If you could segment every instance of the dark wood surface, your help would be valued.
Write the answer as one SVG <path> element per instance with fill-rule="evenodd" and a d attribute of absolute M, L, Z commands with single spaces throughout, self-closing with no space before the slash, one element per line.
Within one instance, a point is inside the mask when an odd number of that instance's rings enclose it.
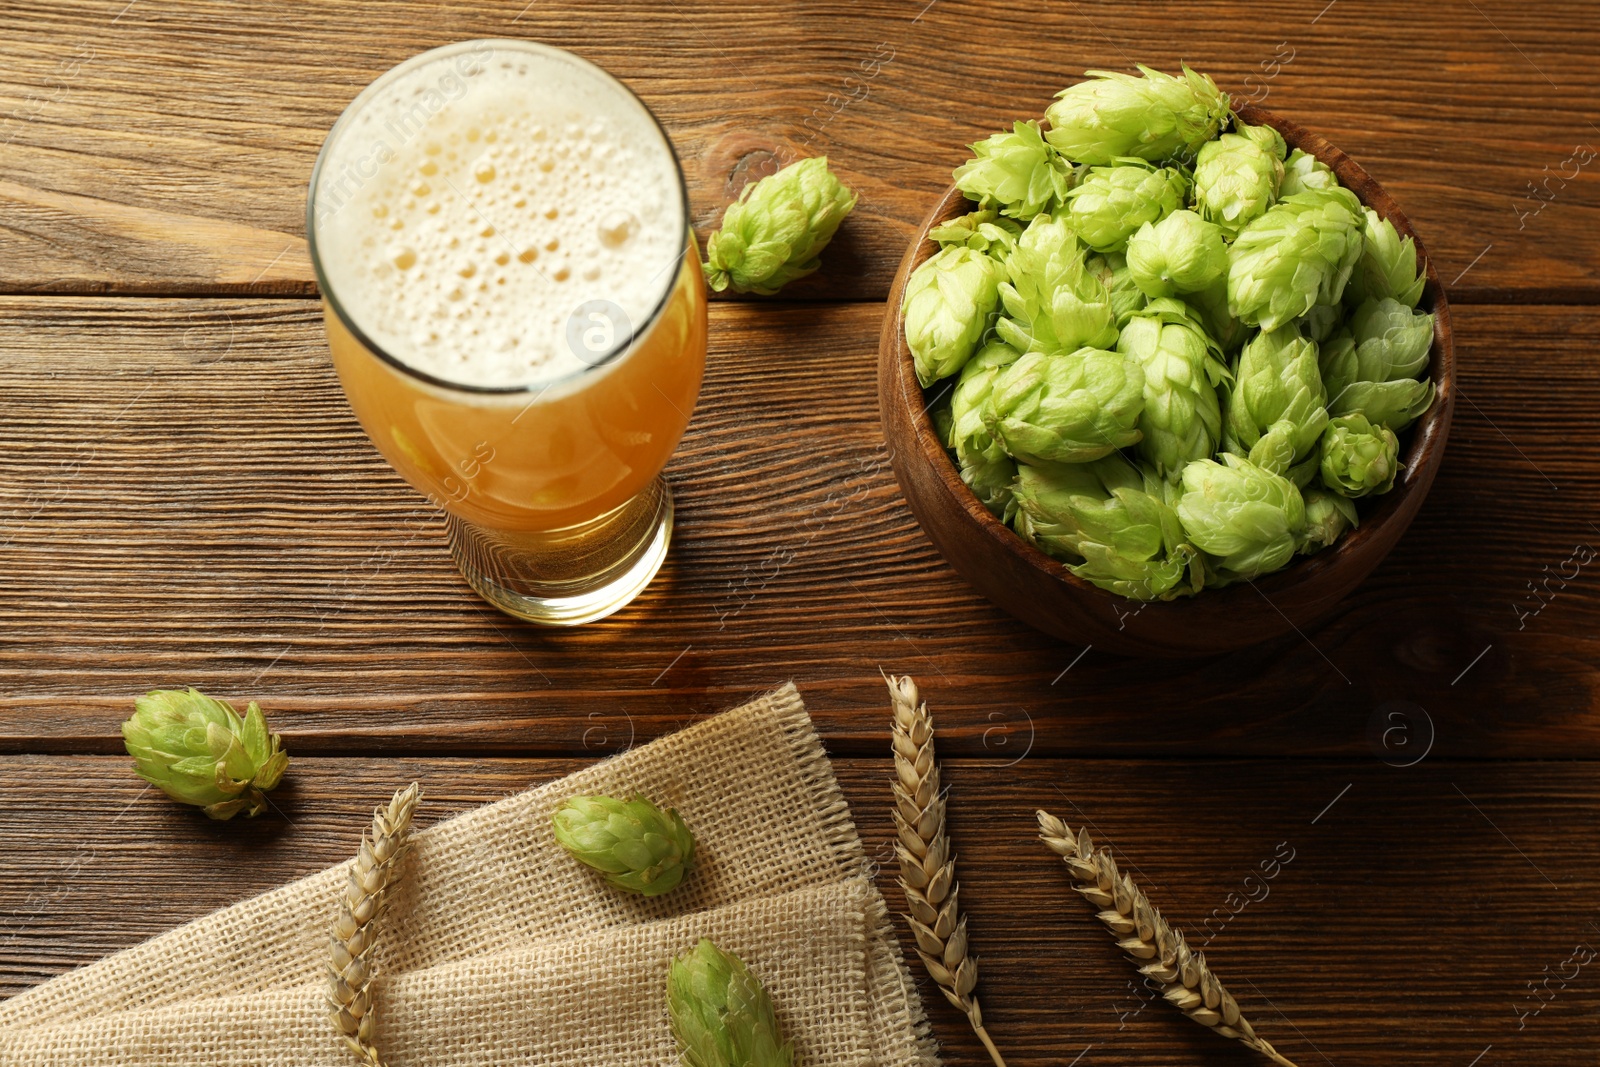
<path fill-rule="evenodd" d="M 572 49 L 625 78 L 661 116 L 683 155 L 696 221 L 704 234 L 749 175 L 788 155 L 827 153 L 863 198 L 822 273 L 786 292 L 789 297 L 883 298 L 905 245 L 969 143 L 1016 119 L 1039 115 L 1055 92 L 1089 68 L 1193 65 L 1227 89 L 1322 134 L 1360 161 L 1398 200 L 1430 243 L 1442 278 L 1483 299 L 1594 299 L 1600 292 L 1600 156 L 1600 84 L 1586 74 L 1600 59 L 1600 23 L 1589 0 L 1472 0 L 1447 7 L 1377 0 L 1052 4 L 1021 0 L 810 0 L 767 5 L 725 0 L 624 0 L 598 13 L 581 0 L 321 1 L 310 8 L 203 0 L 36 0 L 6 3 L 0 49 L 0 137 L 6 162 L 0 183 L 0 285 L 13 291 L 311 291 L 302 242 L 304 191 L 316 150 L 339 112 L 375 75 L 430 45 L 474 37 L 530 36 Z M 209 239 L 241 244 L 246 254 L 178 251 Z"/>
<path fill-rule="evenodd" d="M 1588 965 L 1533 1017 L 1531 991 L 1581 944 L 1600 946 L 1600 784 L 1600 560 L 1600 308 L 1600 158 L 1568 163 L 1600 140 L 1600 23 L 1586 2 L 1314 3 L 628 3 L 597 9 L 568 0 L 238 6 L 221 0 L 39 0 L 0 12 L 0 403 L 0 996 L 348 855 L 369 807 L 401 780 L 425 780 L 429 820 L 494 798 L 796 679 L 833 754 L 870 850 L 887 856 L 884 670 L 915 674 L 939 721 L 987 1018 L 1013 1064 L 1241 1063 L 1250 1057 L 1154 1004 L 1140 1010 L 1125 967 L 1031 832 L 1034 806 L 1090 821 L 1191 934 L 1286 840 L 1297 859 L 1207 947 L 1208 957 L 1276 1046 L 1307 1064 L 1585 1064 L 1600 1044 L 1600 971 Z M 911 516 L 890 473 L 873 384 L 877 336 L 892 270 L 967 142 L 1041 106 L 1084 67 L 1175 66 L 1180 58 L 1344 148 L 1390 190 L 1427 242 L 1452 303 L 1458 366 L 1456 417 L 1436 484 L 1409 534 L 1329 620 L 1251 650 L 1205 659 L 1132 660 L 1039 635 L 990 606 L 942 561 Z M 624 614 L 573 632 L 536 631 L 485 608 L 452 569 L 437 518 L 376 456 L 351 417 L 327 361 L 302 238 L 303 187 L 326 127 L 361 86 L 395 61 L 436 43 L 482 35 L 527 35 L 571 47 L 630 80 L 680 145 L 702 232 L 747 178 L 789 152 L 826 152 L 863 196 L 820 274 L 775 300 L 716 304 L 706 389 L 671 473 L 680 506 L 679 536 L 662 577 Z M 119 753 L 118 725 L 142 690 L 184 684 L 263 705 L 297 760 L 273 816 L 219 827 L 142 789 Z M 983 1063 L 963 1023 L 927 991 L 950 1064 Z"/>
<path fill-rule="evenodd" d="M 1591 768 L 1584 765 L 1427 760 L 1405 769 L 1375 760 L 1062 760 L 1032 757 L 1015 764 L 992 759 L 948 761 L 946 773 L 962 893 L 980 966 L 984 1015 L 1010 1065 L 1064 1065 L 1088 1048 L 1080 1063 L 1250 1065 L 1261 1061 L 1128 988 L 1133 974 L 1032 829 L 1037 806 L 1090 827 L 1206 956 L 1260 1031 L 1299 1065 L 1466 1064 L 1492 1044 L 1487 1063 L 1572 1064 L 1589 1063 L 1600 1040 L 1600 959 L 1543 986 L 1580 944 L 1599 949 L 1600 847 L 1587 830 L 1600 816 Z M 144 792 L 116 757 L 0 757 L 0 904 L 0 995 L 339 860 L 353 852 L 367 811 L 398 784 L 415 779 L 424 785 L 423 824 L 580 767 L 574 759 L 312 758 L 299 761 L 275 798 L 281 815 L 223 827 Z M 834 761 L 869 854 L 893 869 L 885 760 Z M 987 1063 L 964 1022 L 923 978 L 919 985 L 951 1064 Z M 877 880 L 892 903 L 898 893 L 887 870 Z"/>

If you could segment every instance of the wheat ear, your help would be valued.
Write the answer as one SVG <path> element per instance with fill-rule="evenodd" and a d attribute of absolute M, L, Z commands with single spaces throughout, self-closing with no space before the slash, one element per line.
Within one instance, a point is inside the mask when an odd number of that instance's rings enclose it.
<path fill-rule="evenodd" d="M 901 875 L 899 880 L 910 914 L 904 916 L 915 936 L 919 957 L 947 1000 L 965 1016 L 997 1067 L 1006 1065 L 985 1028 L 975 989 L 978 978 L 977 961 L 968 952 L 966 920 L 959 911 L 959 885 L 955 878 L 955 861 L 945 823 L 945 803 L 933 746 L 934 728 L 926 704 L 919 704 L 917 686 L 911 677 L 886 677 L 892 704 L 892 741 L 895 770 L 893 815 L 899 838 L 896 849 Z"/>
<path fill-rule="evenodd" d="M 1075 837 L 1067 823 L 1042 810 L 1037 812 L 1041 841 L 1067 865 L 1078 893 L 1099 909 L 1098 916 L 1141 973 L 1159 983 L 1162 996 L 1186 1015 L 1224 1037 L 1235 1039 L 1284 1067 L 1296 1066 L 1256 1033 L 1235 1001 L 1208 967 L 1203 954 L 1191 951 L 1181 932 L 1174 930 L 1127 873 L 1119 871 L 1108 849 L 1097 849 L 1086 828 L 1081 827 Z"/>
<path fill-rule="evenodd" d="M 414 783 L 395 794 L 388 804 L 375 809 L 370 837 L 364 835 L 334 921 L 330 946 L 330 986 L 328 1000 L 332 1024 L 358 1058 L 369 1067 L 383 1067 L 383 1059 L 374 1043 L 375 1017 L 372 988 L 376 973 L 372 957 L 377 931 L 377 922 L 398 879 L 399 862 L 406 850 L 413 813 L 422 793 L 418 784 Z"/>

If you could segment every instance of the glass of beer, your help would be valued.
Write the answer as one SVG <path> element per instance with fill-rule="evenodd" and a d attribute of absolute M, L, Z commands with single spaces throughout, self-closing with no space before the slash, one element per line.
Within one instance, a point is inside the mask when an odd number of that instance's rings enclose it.
<path fill-rule="evenodd" d="M 464 577 L 485 600 L 511 615 L 547 625 L 573 625 L 604 617 L 625 605 L 652 580 L 665 558 L 673 526 L 672 496 L 660 473 L 683 434 L 700 390 L 706 351 L 706 297 L 681 169 L 668 137 L 646 106 L 614 77 L 568 52 L 528 41 L 484 40 L 452 44 L 418 55 L 384 74 L 353 101 L 333 127 L 317 159 L 308 200 L 308 233 L 333 361 L 355 415 L 375 445 L 400 474 L 446 512 L 451 551 Z"/>

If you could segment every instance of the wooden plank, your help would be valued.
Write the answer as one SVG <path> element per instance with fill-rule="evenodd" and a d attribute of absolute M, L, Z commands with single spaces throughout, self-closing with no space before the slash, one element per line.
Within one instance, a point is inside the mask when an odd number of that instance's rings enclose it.
<path fill-rule="evenodd" d="M 1485 0 L 1453 14 L 1378 0 L 1071 4 L 942 0 L 929 4 L 813 2 L 779 7 L 700 0 L 612 5 L 602 20 L 579 0 L 492 0 L 469 4 L 327 2 L 309 21 L 293 8 L 199 0 L 38 0 L 9 5 L 0 53 L 0 181 L 0 289 L 298 292 L 311 283 L 302 258 L 250 282 L 262 243 L 291 242 L 303 232 L 304 190 L 317 147 L 340 110 L 373 76 L 431 45 L 473 37 L 528 36 L 572 49 L 624 77 L 662 117 L 683 155 L 698 230 L 704 235 L 745 181 L 795 154 L 827 153 L 863 198 L 820 273 L 784 295 L 882 299 L 906 241 L 972 140 L 1042 110 L 1052 94 L 1088 68 L 1195 65 L 1228 89 L 1330 137 L 1390 188 L 1425 238 L 1457 300 L 1595 299 L 1600 262 L 1600 186 L 1595 182 L 1600 86 L 1570 74 L 1600 61 L 1600 28 L 1585 0 Z M 119 222 L 118 204 L 180 218 L 178 248 L 156 228 Z M 200 237 L 213 242 L 189 257 L 178 250 Z"/>
<path fill-rule="evenodd" d="M 1600 816 L 1600 792 L 1590 765 L 1427 761 L 1403 771 L 1370 759 L 1351 761 L 1030 760 L 948 762 L 952 826 L 986 1020 L 1009 1063 L 1153 1064 L 1262 1062 L 1141 995 L 1091 910 L 1068 887 L 1061 865 L 1033 840 L 1033 810 L 1041 805 L 1092 826 L 1231 988 L 1258 1029 L 1300 1064 L 1414 1061 L 1463 1065 L 1493 1046 L 1483 1063 L 1586 1063 L 1600 1039 L 1600 978 L 1593 967 L 1561 967 L 1577 946 L 1599 947 L 1600 848 L 1589 829 Z M 0 768 L 0 994 L 8 994 L 214 909 L 352 855 L 367 811 L 401 782 L 424 782 L 424 824 L 581 766 L 574 760 L 302 759 L 274 798 L 282 814 L 218 825 L 143 788 L 120 759 L 105 757 L 6 757 Z M 835 765 L 890 905 L 895 906 L 886 760 L 837 760 Z M 921 977 L 919 984 L 951 1067 L 987 1063 L 959 1017 Z"/>
<path fill-rule="evenodd" d="M 24 288 L 40 291 L 146 291 L 225 292 L 242 288 L 281 295 L 314 295 L 317 290 L 305 238 L 190 214 L 177 214 L 98 198 L 47 192 L 0 180 L 0 202 L 6 210 L 5 238 L 12 244 L 28 242 L 26 249 L 12 248 L 23 261 L 37 265 L 41 273 Z"/>
<path fill-rule="evenodd" d="M 1330 623 L 1244 653 L 1192 662 L 1135 662 L 1046 638 L 1001 615 L 945 566 L 909 515 L 887 466 L 872 386 L 877 305 L 718 306 L 707 383 L 689 433 L 670 470 L 681 508 L 678 537 L 663 575 L 629 611 L 571 632 L 517 624 L 480 603 L 452 568 L 436 518 L 376 455 L 350 416 L 324 352 L 316 306 L 302 300 L 0 299 L 0 745 L 7 751 L 113 751 L 134 694 L 189 683 L 235 699 L 260 699 L 297 753 L 587 753 L 645 739 L 793 677 L 839 752 L 878 754 L 886 737 L 881 669 L 916 674 L 938 710 L 951 753 L 1365 754 L 1402 741 L 1454 755 L 1557 757 L 1600 754 L 1600 585 L 1593 556 L 1600 539 L 1600 444 L 1594 436 L 1600 313 L 1584 307 L 1466 307 L 1458 317 L 1461 403 L 1438 484 L 1400 547 Z"/>

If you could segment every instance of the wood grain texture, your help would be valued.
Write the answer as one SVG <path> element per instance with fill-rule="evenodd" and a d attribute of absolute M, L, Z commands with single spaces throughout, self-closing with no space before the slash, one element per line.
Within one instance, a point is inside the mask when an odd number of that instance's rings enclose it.
<path fill-rule="evenodd" d="M 0 180 L 0 206 L 4 212 L 5 236 L 16 259 L 36 264 L 40 274 L 25 287 L 33 291 L 225 292 L 242 288 L 281 295 L 313 295 L 317 291 L 305 238 L 190 214 L 177 214 L 96 198 L 47 192 Z"/>
<path fill-rule="evenodd" d="M 226 265 L 254 254 L 256 242 L 303 234 L 304 191 L 316 150 L 338 113 L 376 74 L 424 48 L 471 37 L 527 36 L 569 48 L 619 74 L 660 114 L 683 155 L 697 227 L 703 236 L 747 179 L 796 154 L 827 153 L 862 199 L 818 275 L 785 291 L 785 297 L 882 298 L 907 241 L 970 143 L 1017 118 L 1039 114 L 1054 92 L 1089 68 L 1129 69 L 1137 61 L 1172 70 L 1184 59 L 1232 92 L 1319 132 L 1360 161 L 1397 199 L 1427 240 L 1454 300 L 1595 299 L 1600 293 L 1599 84 L 1582 74 L 1600 60 L 1600 28 L 1587 0 L 1482 0 L 1443 17 L 1437 8 L 1372 0 L 1170 3 L 937 0 L 932 4 L 822 0 L 770 5 L 690 0 L 609 4 L 602 19 L 580 0 L 454 2 L 327 0 L 309 8 L 207 0 L 33 0 L 6 4 L 0 48 L 0 180 L 33 191 L 0 193 L 0 288 L 13 291 L 169 288 L 170 292 L 303 291 L 310 274 L 250 281 Z M 194 219 L 177 228 L 219 242 L 191 260 L 104 222 L 120 205 Z M 85 198 L 68 211 L 28 206 L 55 193 Z"/>
<path fill-rule="evenodd" d="M 880 308 L 872 305 L 717 306 L 706 388 L 670 474 L 679 500 L 679 534 L 661 577 L 633 606 L 608 621 L 561 633 L 518 624 L 482 604 L 453 570 L 436 517 L 378 458 L 350 416 L 323 349 L 318 309 L 308 301 L 5 298 L 0 307 L 0 744 L 7 751 L 118 751 L 117 727 L 138 692 L 189 683 L 226 697 L 261 700 L 296 753 L 598 753 L 657 734 L 793 677 L 837 752 L 877 753 L 885 737 L 879 669 L 916 675 L 939 714 L 948 753 L 1010 757 L 1012 753 L 1362 755 L 1429 734 L 1437 755 L 1559 757 L 1599 755 L 1600 445 L 1594 434 L 1600 313 L 1585 307 L 1457 308 L 1459 408 L 1437 484 L 1409 534 L 1329 622 L 1246 652 L 1195 661 L 1121 659 L 1039 635 L 987 604 L 939 558 L 899 497 L 879 429 L 873 367 Z"/>
<path fill-rule="evenodd" d="M 796 678 L 831 749 L 872 857 L 891 867 L 883 669 L 917 675 L 941 729 L 946 780 L 988 1022 L 1012 1065 L 1258 1061 L 1145 998 L 1054 860 L 1032 840 L 1036 805 L 1088 823 L 1205 951 L 1263 1033 L 1300 1063 L 1583 1064 L 1600 1042 L 1600 969 L 1545 983 L 1580 946 L 1600 946 L 1600 796 L 1589 761 L 1600 757 L 1600 370 L 1600 128 L 1600 27 L 1587 0 L 1477 0 L 1458 9 L 1357 0 L 1233 3 L 816 0 L 779 4 L 471 0 L 245 5 L 219 0 L 25 0 L 0 7 L 0 292 L 60 295 L 0 297 L 0 753 L 0 964 L 1 996 L 351 854 L 372 805 L 415 776 L 429 789 L 424 823 L 552 778 Z M 898 494 L 878 422 L 872 358 L 893 268 L 969 142 L 1029 114 L 1086 68 L 1183 61 L 1347 150 L 1391 192 L 1425 239 L 1455 306 L 1458 405 L 1440 477 L 1408 536 L 1329 621 L 1255 650 L 1204 660 L 1130 660 L 1044 637 L 988 605 L 940 559 Z M 672 469 L 680 528 L 665 571 L 629 611 L 576 632 L 539 631 L 486 608 L 453 570 L 437 516 L 383 464 L 354 423 L 328 363 L 315 303 L 275 298 L 314 292 L 302 238 L 305 184 L 322 138 L 344 105 L 379 72 L 426 47 L 477 36 L 526 36 L 570 48 L 624 77 L 659 114 L 680 148 L 702 237 L 745 182 L 795 155 L 825 153 L 862 198 L 817 275 L 785 291 L 786 305 L 724 302 L 714 309 L 707 388 Z M 119 752 L 118 725 L 142 690 L 182 684 L 264 704 L 296 760 L 270 816 L 216 825 L 142 787 Z M 964 1024 L 921 983 L 952 1067 L 985 1062 Z M 1295 857 L 1267 886 L 1260 872 L 1287 848 Z"/>
<path fill-rule="evenodd" d="M 952 829 L 987 1023 L 1011 1064 L 1086 1064 L 1259 1063 L 1128 985 L 1133 975 L 1053 858 L 1034 839 L 1033 810 L 1041 805 L 1094 828 L 1172 921 L 1198 944 L 1262 1033 L 1299 1063 L 1464 1065 L 1492 1044 L 1490 1063 L 1587 1063 L 1600 1037 L 1600 962 L 1542 986 L 1580 944 L 1600 947 L 1600 847 L 1589 830 L 1600 816 L 1600 796 L 1590 767 L 1574 764 L 1424 762 L 1406 770 L 1360 761 L 1057 761 L 1034 758 L 1009 767 L 996 760 L 946 762 Z M 206 912 L 349 857 L 373 806 L 410 779 L 423 782 L 422 825 L 582 766 L 574 760 L 301 759 L 273 797 L 278 810 L 253 821 L 216 824 L 143 788 L 122 759 L 106 757 L 6 757 L 0 768 L 0 994 L 9 994 Z M 887 759 L 835 761 L 884 894 L 895 908 Z M 920 974 L 919 985 L 951 1067 L 987 1063 L 962 1021 Z"/>

